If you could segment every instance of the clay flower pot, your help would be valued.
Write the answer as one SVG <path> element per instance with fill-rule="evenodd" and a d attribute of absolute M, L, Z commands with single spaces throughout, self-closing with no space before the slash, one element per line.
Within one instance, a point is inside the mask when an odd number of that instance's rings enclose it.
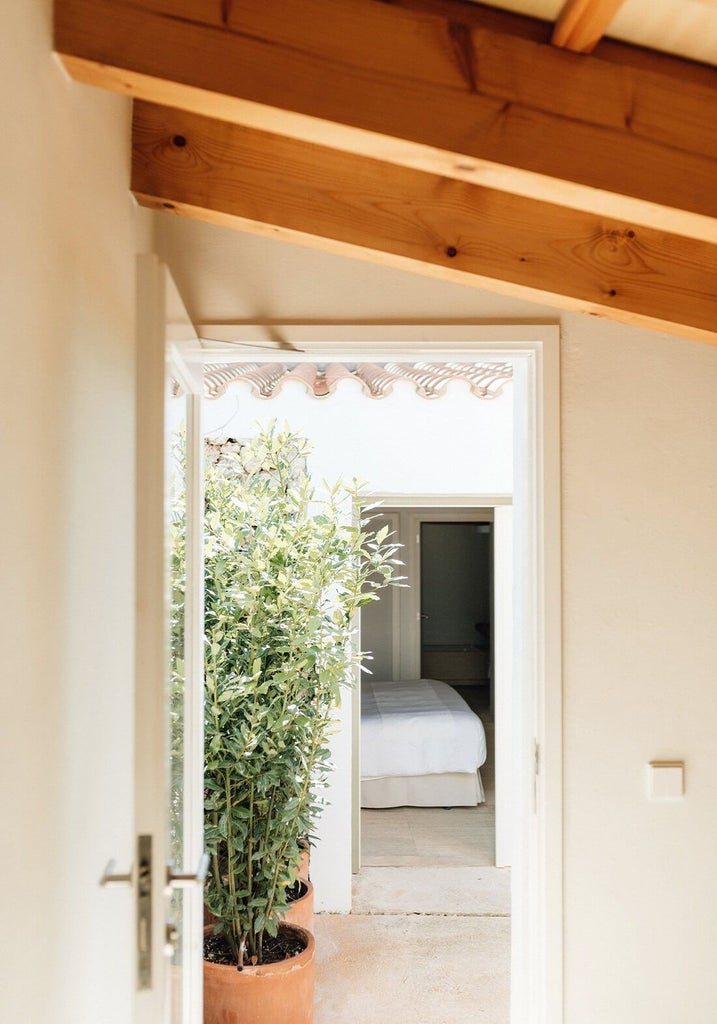
<path fill-rule="evenodd" d="M 299 878 L 308 882 L 310 879 L 310 845 L 307 839 L 303 838 L 299 840 L 299 846 L 301 850 L 301 857 L 297 873 Z"/>
<path fill-rule="evenodd" d="M 225 966 L 204 961 L 204 1024 L 313 1024 L 314 1010 L 315 945 L 313 936 L 305 929 L 297 928 L 306 944 L 304 951 L 296 956 L 276 963 L 244 968 L 241 972 L 231 965 Z M 282 928 L 295 926 L 283 924 Z"/>
<path fill-rule="evenodd" d="M 291 902 L 283 919 L 286 923 L 293 924 L 312 932 L 313 928 L 314 890 L 312 883 L 299 877 L 299 879 L 305 890 L 299 898 Z"/>

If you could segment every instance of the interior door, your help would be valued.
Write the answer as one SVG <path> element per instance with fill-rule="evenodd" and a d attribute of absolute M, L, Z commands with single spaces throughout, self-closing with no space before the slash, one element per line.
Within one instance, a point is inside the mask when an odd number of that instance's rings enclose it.
<path fill-rule="evenodd" d="M 138 275 L 138 335 L 136 541 L 137 619 L 136 637 L 135 812 L 137 839 L 134 884 L 136 892 L 136 1024 L 197 1024 L 201 1021 L 202 815 L 202 752 L 203 634 L 201 364 L 193 360 L 199 345 L 166 270 L 152 257 L 141 257 Z"/>
<path fill-rule="evenodd" d="M 420 556 L 420 586 L 421 676 L 428 678 L 438 678 L 457 685 L 488 685 L 491 678 L 491 532 L 491 523 L 423 521 L 421 525 Z"/>
<path fill-rule="evenodd" d="M 167 365 L 170 395 L 167 405 L 166 437 L 168 465 L 170 638 L 169 715 L 169 861 L 172 866 L 167 953 L 172 952 L 169 1006 L 164 1016 L 173 1024 L 199 1024 L 202 1018 L 202 884 L 206 868 L 203 862 L 203 495 L 202 377 L 201 364 L 191 361 L 197 346 L 190 340 L 169 344 Z"/>

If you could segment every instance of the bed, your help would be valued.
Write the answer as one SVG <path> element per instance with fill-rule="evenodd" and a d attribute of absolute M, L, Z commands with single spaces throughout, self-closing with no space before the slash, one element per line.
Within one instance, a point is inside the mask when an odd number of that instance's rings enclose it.
<path fill-rule="evenodd" d="M 361 806 L 368 808 L 404 806 L 472 806 L 485 801 L 484 792 L 479 770 L 487 755 L 485 734 L 482 722 L 458 693 L 445 682 L 428 679 L 406 681 L 362 681 L 361 706 Z"/>

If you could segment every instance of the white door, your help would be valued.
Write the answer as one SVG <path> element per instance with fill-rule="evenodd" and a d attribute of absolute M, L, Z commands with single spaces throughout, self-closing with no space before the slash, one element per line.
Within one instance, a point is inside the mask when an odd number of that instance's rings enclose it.
<path fill-rule="evenodd" d="M 177 296 L 165 270 L 153 257 L 141 257 L 138 274 L 138 316 L 136 577 L 137 581 L 135 760 L 136 859 L 133 875 L 136 911 L 136 1024 L 197 1024 L 201 1019 L 201 880 L 196 878 L 202 853 L 202 644 L 203 622 L 201 414 L 201 369 L 190 357 L 197 346 L 189 320 L 177 316 Z"/>

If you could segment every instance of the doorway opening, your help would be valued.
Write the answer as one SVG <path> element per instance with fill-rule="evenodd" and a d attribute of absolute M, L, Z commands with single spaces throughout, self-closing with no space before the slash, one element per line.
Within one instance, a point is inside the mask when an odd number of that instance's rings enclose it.
<path fill-rule="evenodd" d="M 512 1020 L 543 1022 L 559 1020 L 560 964 L 560 783 L 559 592 L 558 552 L 559 504 L 557 461 L 557 331 L 551 328 L 399 327 L 342 328 L 307 325 L 271 325 L 268 338 L 264 328 L 241 326 L 236 332 L 239 343 L 258 347 L 241 355 L 263 365 L 276 359 L 276 348 L 270 356 L 260 346 L 282 334 L 282 348 L 291 350 L 291 362 L 299 366 L 336 353 L 342 341 L 341 361 L 372 359 L 376 365 L 397 358 L 429 358 L 438 362 L 483 360 L 489 355 L 511 362 L 515 370 L 516 396 L 515 434 L 516 438 L 515 541 L 516 642 L 511 651 L 516 675 L 510 694 L 514 745 L 510 760 L 514 778 L 511 819 L 516 857 L 512 885 L 515 910 L 512 949 Z M 203 358 L 225 363 L 227 349 L 206 347 Z M 338 865 L 339 873 L 350 884 L 350 846 L 347 842 L 346 855 Z M 350 706 L 346 711 L 345 724 L 357 720 Z"/>
<path fill-rule="evenodd" d="M 464 767 L 460 759 L 473 755 L 477 771 L 450 773 L 443 779 L 416 776 L 389 791 L 387 782 L 370 781 L 371 764 L 361 765 L 360 860 L 361 867 L 409 866 L 496 867 L 494 690 L 497 682 L 494 655 L 494 508 L 449 508 L 434 504 L 423 507 L 382 507 L 376 523 L 390 530 L 402 546 L 407 586 L 379 596 L 379 600 L 364 607 L 361 619 L 361 650 L 370 651 L 369 678 L 364 677 L 361 686 L 398 696 L 400 682 L 407 692 L 403 699 L 407 703 L 417 685 L 438 688 L 438 698 L 458 696 L 465 705 L 439 708 L 438 715 L 450 720 L 470 710 L 465 732 L 452 733 L 439 721 L 435 740 L 446 745 L 440 756 L 455 759 L 455 769 Z M 416 729 L 423 739 L 430 735 L 428 713 L 412 721 L 407 711 L 403 728 L 408 749 L 401 755 L 403 771 L 423 771 L 421 763 L 412 765 L 411 749 L 417 745 Z M 501 634 L 512 627 L 506 609 L 497 609 Z M 363 737 L 366 762 L 373 757 L 371 734 Z M 500 685 L 509 686 L 504 663 L 498 658 Z M 510 566 L 501 551 L 497 560 L 500 572 L 507 572 Z"/>

